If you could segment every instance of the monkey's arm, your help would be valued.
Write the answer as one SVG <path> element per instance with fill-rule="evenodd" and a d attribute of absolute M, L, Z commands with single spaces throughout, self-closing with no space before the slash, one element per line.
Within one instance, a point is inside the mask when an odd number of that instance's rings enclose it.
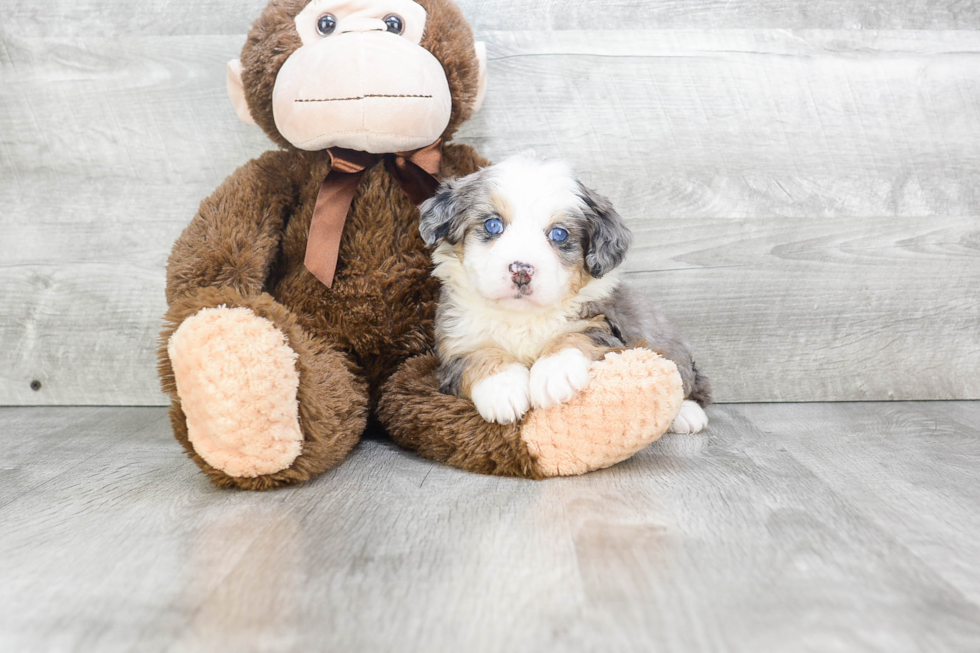
<path fill-rule="evenodd" d="M 167 267 L 167 300 L 170 305 L 200 288 L 232 287 L 245 297 L 259 295 L 264 289 L 271 266 L 278 252 L 285 219 L 297 205 L 299 191 L 294 181 L 287 176 L 291 169 L 282 162 L 283 152 L 274 151 L 266 153 L 237 170 L 209 197 L 203 201 L 195 217 L 175 243 Z"/>
<path fill-rule="evenodd" d="M 611 354 L 593 366 L 590 386 L 568 403 L 528 412 L 521 422 L 503 424 L 486 421 L 472 402 L 441 392 L 435 374 L 438 363 L 434 355 L 411 358 L 386 382 L 378 408 L 379 419 L 396 442 L 417 452 L 422 456 L 477 473 L 534 478 L 574 475 L 609 466 L 623 460 L 665 433 L 679 410 L 683 399 L 682 383 L 674 365 L 646 349 L 633 349 Z"/>

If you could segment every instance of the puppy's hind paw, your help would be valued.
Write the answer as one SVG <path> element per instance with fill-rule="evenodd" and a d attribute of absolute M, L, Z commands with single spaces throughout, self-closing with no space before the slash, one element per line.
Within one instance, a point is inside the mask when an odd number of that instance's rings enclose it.
<path fill-rule="evenodd" d="M 536 408 L 548 408 L 569 401 L 588 386 L 591 360 L 577 348 L 567 348 L 554 355 L 539 359 L 532 367 L 530 373 L 530 395 L 532 405 Z"/>
<path fill-rule="evenodd" d="M 521 364 L 515 363 L 498 373 L 485 378 L 474 385 L 471 391 L 471 398 L 481 416 L 488 422 L 507 424 L 520 420 L 530 407 L 528 386 L 529 380 L 529 370 Z"/>
<path fill-rule="evenodd" d="M 698 403 L 685 399 L 677 416 L 672 423 L 668 432 L 682 434 L 693 434 L 701 432 L 708 425 L 708 419 L 706 414 Z"/>

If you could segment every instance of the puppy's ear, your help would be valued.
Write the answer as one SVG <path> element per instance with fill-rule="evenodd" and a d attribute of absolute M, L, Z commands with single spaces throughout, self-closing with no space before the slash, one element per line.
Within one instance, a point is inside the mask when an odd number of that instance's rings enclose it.
<path fill-rule="evenodd" d="M 455 179 L 444 181 L 433 197 L 420 204 L 420 232 L 427 247 L 434 247 L 439 241 L 446 239 L 451 243 L 455 244 L 454 235 L 455 228 L 459 221 L 456 192 L 458 183 Z"/>
<path fill-rule="evenodd" d="M 591 275 L 598 279 L 622 263 L 632 242 L 632 234 L 621 217 L 616 211 L 609 200 L 579 183 L 579 195 L 585 207 L 584 213 L 587 225 L 587 241 L 585 255 L 585 264 Z"/>

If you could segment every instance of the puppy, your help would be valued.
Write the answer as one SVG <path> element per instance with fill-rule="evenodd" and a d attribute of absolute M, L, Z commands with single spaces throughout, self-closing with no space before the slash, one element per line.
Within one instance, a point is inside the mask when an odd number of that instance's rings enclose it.
<path fill-rule="evenodd" d="M 421 235 L 433 250 L 434 274 L 443 284 L 435 328 L 441 391 L 471 399 L 485 420 L 506 424 L 520 419 L 531 408 L 545 408 L 568 401 L 588 385 L 590 363 L 602 358 L 611 348 L 646 346 L 675 362 L 683 380 L 685 401 L 670 430 L 683 433 L 700 432 L 708 422 L 702 407 L 711 403 L 710 384 L 695 365 L 689 349 L 674 325 L 621 283 L 619 268 L 631 243 L 631 233 L 608 200 L 580 184 L 566 164 L 523 154 L 458 179 L 446 181 L 421 208 Z"/>

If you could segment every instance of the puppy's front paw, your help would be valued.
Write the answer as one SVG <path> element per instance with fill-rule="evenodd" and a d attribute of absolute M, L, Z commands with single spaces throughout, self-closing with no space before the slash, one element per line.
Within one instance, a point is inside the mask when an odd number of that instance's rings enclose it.
<path fill-rule="evenodd" d="M 471 398 L 480 414 L 486 421 L 506 424 L 518 421 L 530 408 L 528 387 L 529 381 L 529 370 L 524 366 L 515 362 L 503 370 L 476 383 L 471 390 Z"/>
<path fill-rule="evenodd" d="M 530 373 L 530 395 L 532 405 L 536 408 L 546 408 L 569 401 L 588 385 L 591 360 L 576 348 L 567 348 L 554 355 L 539 359 L 532 367 Z"/>
<path fill-rule="evenodd" d="M 682 434 L 692 434 L 701 432 L 707 426 L 708 420 L 707 416 L 699 404 L 693 401 L 685 400 L 682 404 L 679 413 L 672 423 L 668 432 Z"/>

